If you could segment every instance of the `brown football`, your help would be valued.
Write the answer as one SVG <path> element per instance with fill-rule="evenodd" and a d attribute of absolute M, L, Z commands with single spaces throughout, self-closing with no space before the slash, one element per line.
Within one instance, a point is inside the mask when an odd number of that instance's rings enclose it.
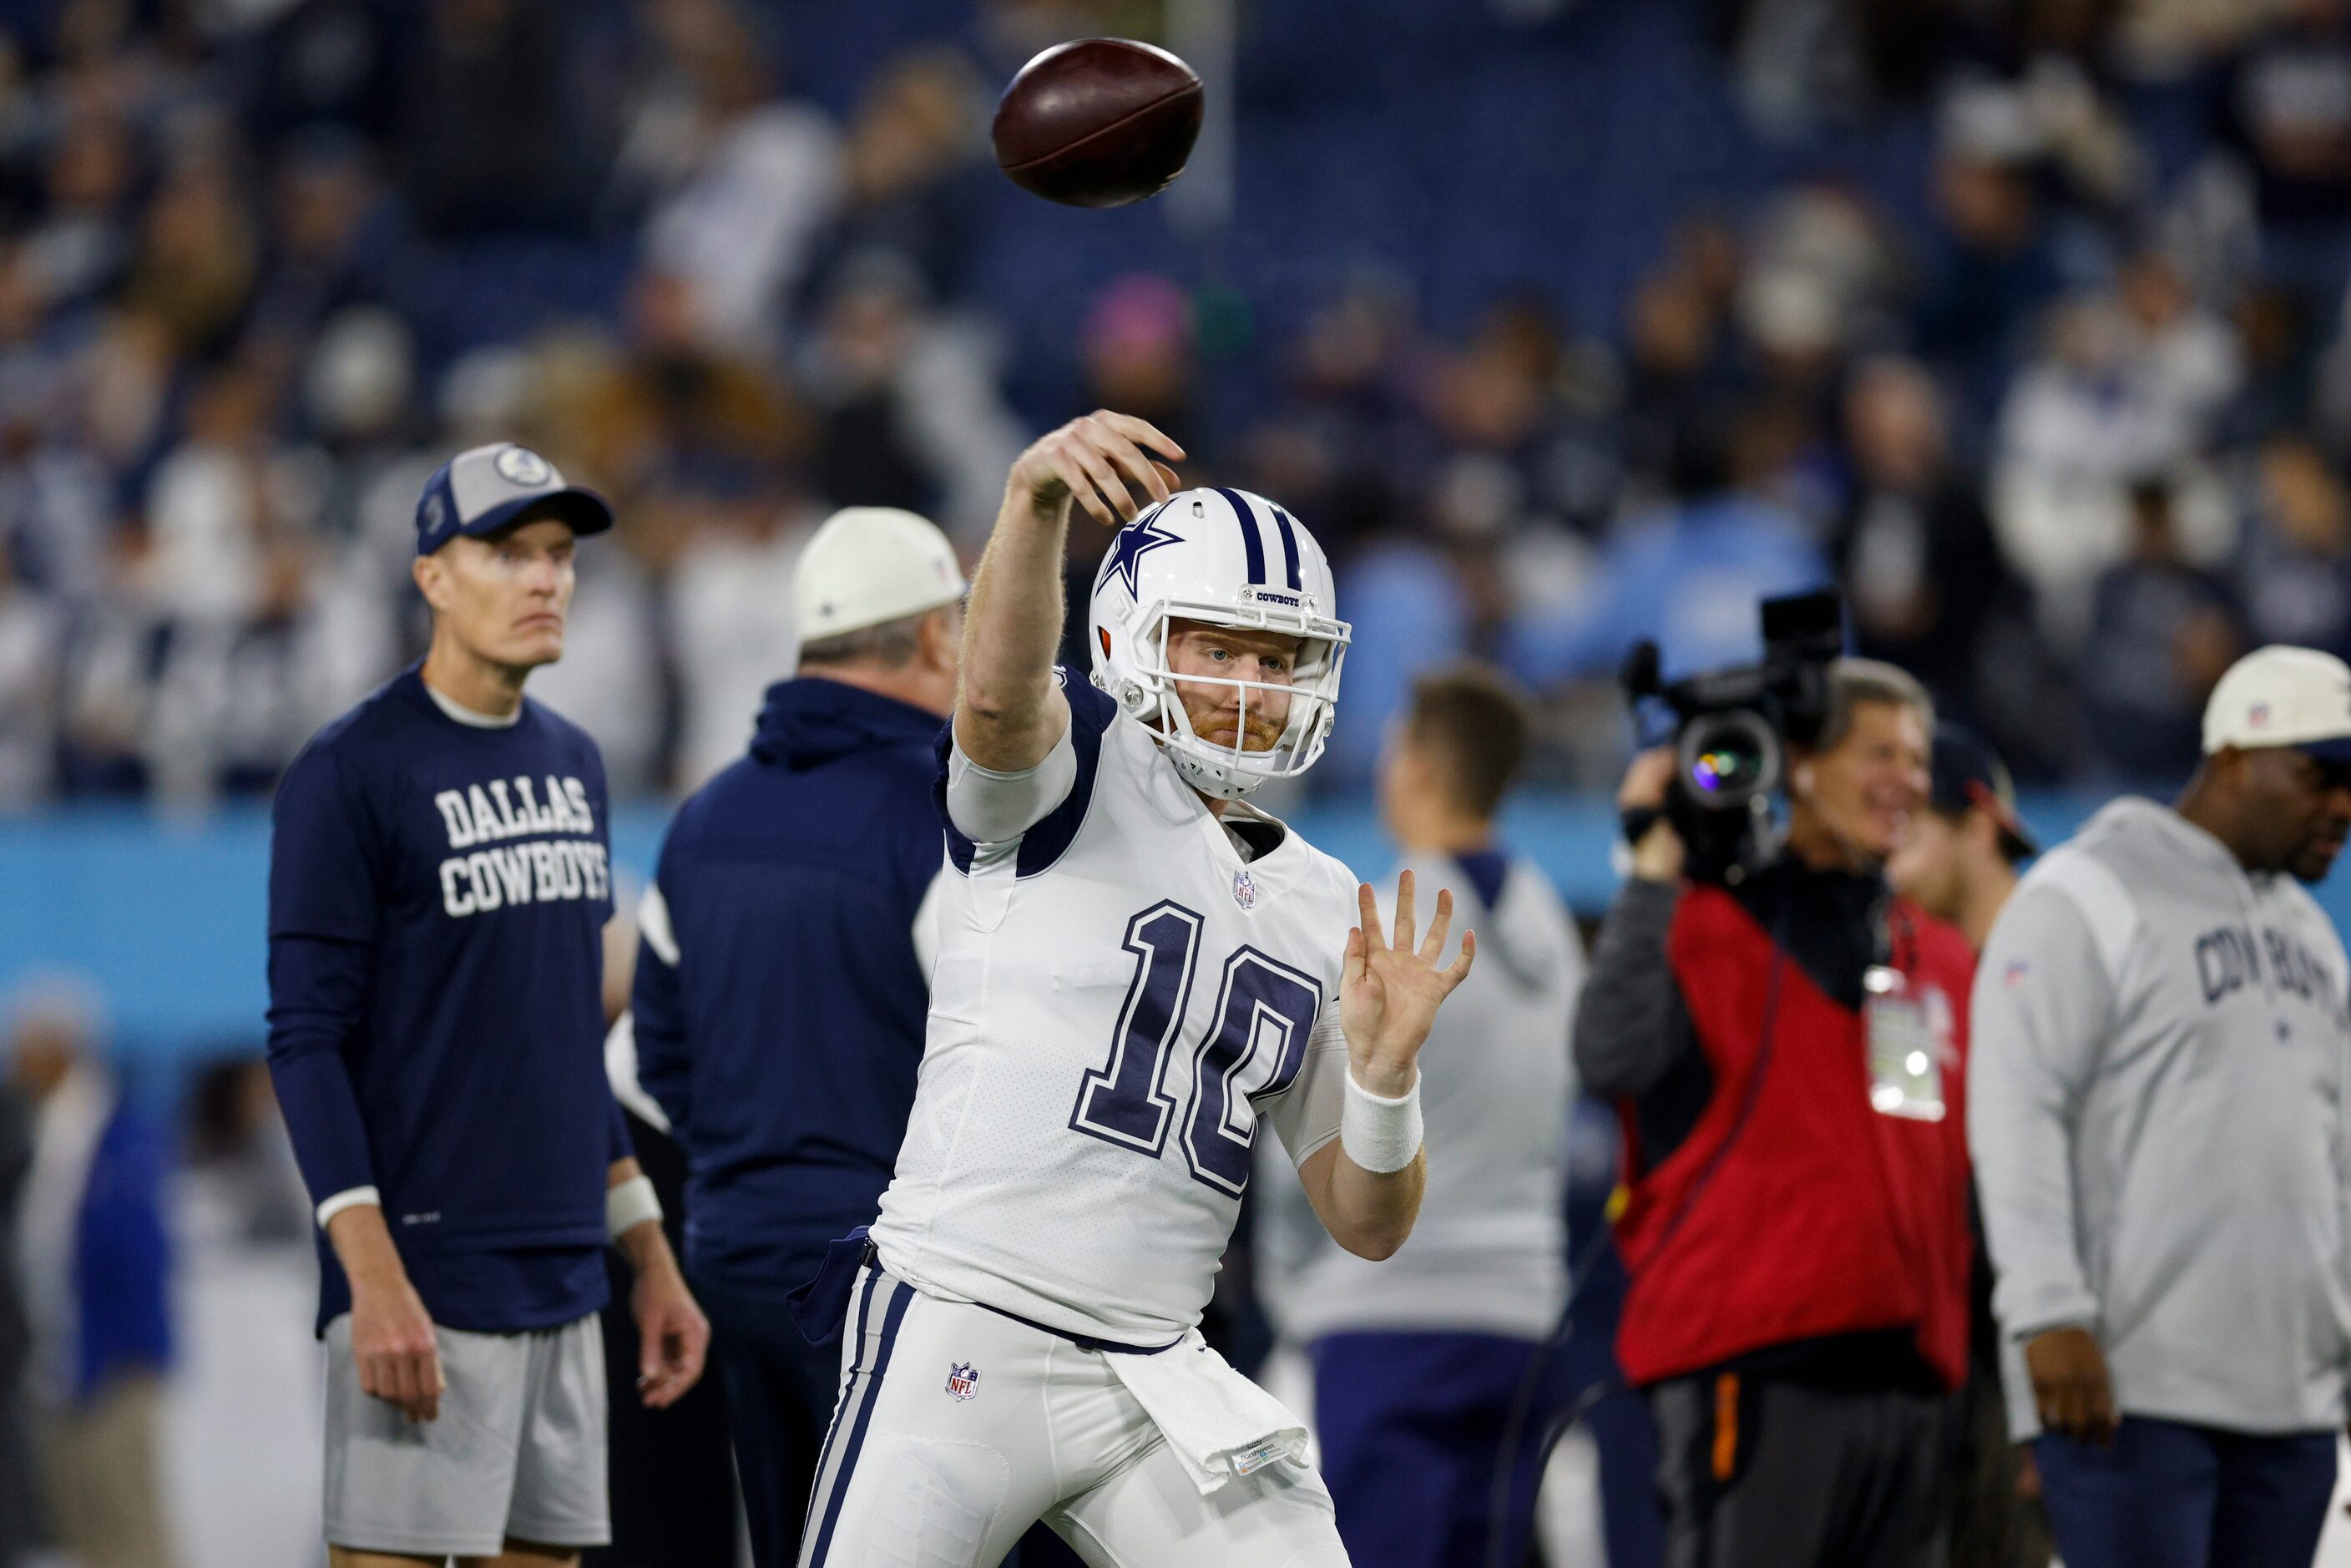
<path fill-rule="evenodd" d="M 1201 127 L 1203 112 L 1201 80 L 1183 60 L 1155 47 L 1123 39 L 1093 38 L 1064 43 L 1038 55 L 1012 79 L 997 108 L 992 138 L 998 165 L 1017 184 L 1057 203 L 1092 209 L 1124 205 L 1154 195 L 1180 174 Z"/>

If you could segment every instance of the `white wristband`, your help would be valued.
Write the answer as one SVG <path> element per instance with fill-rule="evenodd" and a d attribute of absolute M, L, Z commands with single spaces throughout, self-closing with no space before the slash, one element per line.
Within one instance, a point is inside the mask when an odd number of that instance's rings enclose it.
<path fill-rule="evenodd" d="M 1351 1070 L 1347 1074 L 1341 1132 L 1342 1145 L 1350 1159 L 1364 1169 L 1380 1175 L 1402 1170 L 1411 1164 L 1423 1145 L 1423 1129 L 1418 1075 L 1407 1093 L 1398 1099 L 1374 1095 L 1356 1082 Z"/>
<path fill-rule="evenodd" d="M 350 1188 L 330 1196 L 317 1206 L 315 1212 L 318 1227 L 324 1231 L 335 1216 L 350 1208 L 365 1206 L 381 1207 L 379 1189 L 371 1185 Z"/>
<path fill-rule="evenodd" d="M 615 1241 L 627 1232 L 648 1220 L 658 1222 L 664 1215 L 650 1176 L 641 1175 L 607 1188 L 606 1213 L 608 1234 Z"/>

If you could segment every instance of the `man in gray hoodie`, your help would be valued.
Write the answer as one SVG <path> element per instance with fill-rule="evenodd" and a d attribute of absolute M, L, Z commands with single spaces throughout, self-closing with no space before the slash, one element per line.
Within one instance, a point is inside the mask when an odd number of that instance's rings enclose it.
<path fill-rule="evenodd" d="M 1391 1259 L 1374 1264 L 1340 1249 L 1303 1205 L 1278 1196 L 1263 1211 L 1259 1242 L 1269 1308 L 1286 1336 L 1307 1347 L 1313 1367 L 1322 1471 L 1337 1504 L 1339 1531 L 1356 1568 L 1438 1568 L 1522 1560 L 1546 1431 L 1563 1377 L 1545 1378 L 1545 1352 L 1567 1299 L 1563 1146 L 1574 1087 L 1568 1043 L 1584 957 L 1573 923 L 1541 869 L 1502 845 L 1495 814 L 1528 749 L 1525 704 L 1497 674 L 1466 664 L 1421 677 L 1383 750 L 1378 789 L 1383 820 L 1421 889 L 1447 888 L 1479 934 L 1481 966 L 1449 1001 L 1421 1064 L 1430 1173 L 1415 1233 Z M 1511 1477 L 1497 1478 L 1507 1441 Z"/>
<path fill-rule="evenodd" d="M 2351 1343 L 2351 1215 L 2346 1209 L 2346 1089 L 2351 1068 L 2350 960 L 2304 883 L 2324 877 L 2351 831 L 2351 666 L 2314 651 L 2271 646 L 2246 656 L 2216 686 L 2203 719 L 2204 762 L 2174 808 L 2128 797 L 2112 803 L 2029 873 L 1993 925 L 1973 987 L 1969 1128 L 1992 1260 L 2014 1435 L 2032 1438 L 2057 1547 L 2069 1568 L 2308 1568 L 2332 1493 Z"/>

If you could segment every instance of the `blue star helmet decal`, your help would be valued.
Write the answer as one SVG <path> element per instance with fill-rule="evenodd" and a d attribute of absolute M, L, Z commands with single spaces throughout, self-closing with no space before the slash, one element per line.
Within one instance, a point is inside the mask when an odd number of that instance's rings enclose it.
<path fill-rule="evenodd" d="M 1122 578 L 1131 598 L 1139 598 L 1137 573 L 1141 557 L 1153 549 L 1181 542 L 1181 536 L 1154 527 L 1154 519 L 1167 503 L 1163 502 L 1144 513 L 1117 534 L 1097 579 L 1097 588 L 1114 573 Z"/>

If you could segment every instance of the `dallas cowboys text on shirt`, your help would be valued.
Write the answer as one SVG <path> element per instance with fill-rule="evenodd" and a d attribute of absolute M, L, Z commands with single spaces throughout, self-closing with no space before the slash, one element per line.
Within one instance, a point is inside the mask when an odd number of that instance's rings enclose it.
<path fill-rule="evenodd" d="M 2205 1001 L 2210 1004 L 2246 986 L 2262 984 L 2265 964 L 2270 984 L 2321 1009 L 2340 1028 L 2347 1021 L 2343 990 L 2329 965 L 2297 938 L 2265 926 L 2257 934 L 2248 926 L 2223 925 L 2199 936 L 2195 946 L 2196 963 Z"/>
<path fill-rule="evenodd" d="M 472 852 L 452 855 L 438 866 L 444 909 L 452 917 L 465 917 L 515 905 L 609 897 L 607 849 L 592 840 L 596 826 L 585 786 L 580 778 L 548 776 L 538 785 L 530 778 L 498 779 L 438 792 L 434 798 L 453 850 Z M 578 835 L 574 838 L 539 836 L 517 844 L 506 841 L 549 834 Z"/>

